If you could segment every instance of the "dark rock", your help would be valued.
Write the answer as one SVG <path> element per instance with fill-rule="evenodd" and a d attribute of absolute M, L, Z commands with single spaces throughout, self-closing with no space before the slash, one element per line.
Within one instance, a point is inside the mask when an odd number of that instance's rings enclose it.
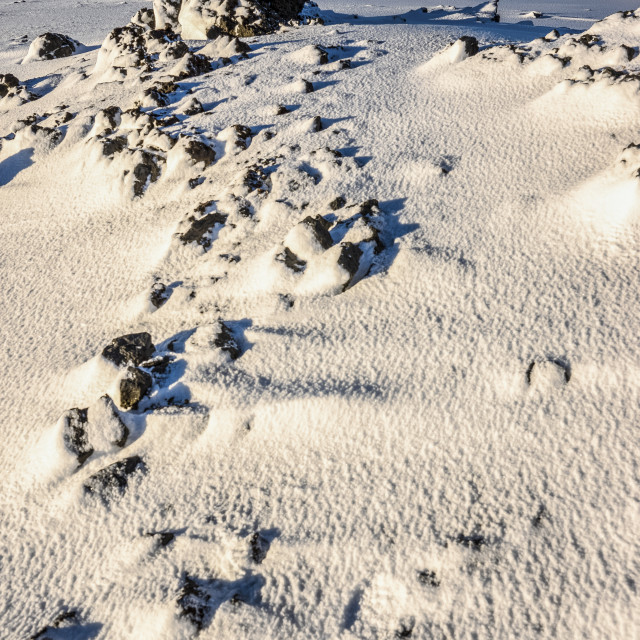
<path fill-rule="evenodd" d="M 325 250 L 333 246 L 333 241 L 328 231 L 329 224 L 325 219 L 320 216 L 309 216 L 302 220 L 300 224 L 303 224 L 310 228 L 315 238 L 320 245 Z"/>
<path fill-rule="evenodd" d="M 113 105 L 101 110 L 101 113 L 105 118 L 108 122 L 111 131 L 115 130 L 120 124 L 122 112 L 120 108 Z"/>
<path fill-rule="evenodd" d="M 166 106 L 170 103 L 170 94 L 178 90 L 179 86 L 174 83 L 168 82 L 157 84 L 144 90 L 143 95 L 159 107 Z"/>
<path fill-rule="evenodd" d="M 78 48 L 82 46 L 79 42 L 63 34 L 47 32 L 41 35 L 32 42 L 30 49 L 30 53 L 34 54 L 38 58 L 47 60 L 68 57 L 74 54 Z"/>
<path fill-rule="evenodd" d="M 215 150 L 204 142 L 197 140 L 189 140 L 184 147 L 185 151 L 191 158 L 195 164 L 203 162 L 205 168 L 211 165 L 215 162 L 216 156 Z"/>
<path fill-rule="evenodd" d="M 260 534 L 260 532 L 256 532 L 251 536 L 250 543 L 251 559 L 257 564 L 261 564 L 266 557 L 270 546 L 270 541 Z"/>
<path fill-rule="evenodd" d="M 411 618 L 404 620 L 400 620 L 399 627 L 395 632 L 394 637 L 399 639 L 408 638 L 412 636 L 415 626 L 415 620 Z"/>
<path fill-rule="evenodd" d="M 322 120 L 320 116 L 315 116 L 312 121 L 310 128 L 310 132 L 318 132 L 323 130 L 323 125 Z"/>
<path fill-rule="evenodd" d="M 179 236 L 180 240 L 185 244 L 195 242 L 202 246 L 205 250 L 211 247 L 212 241 L 209 235 L 216 225 L 225 225 L 228 216 L 218 212 L 212 212 L 198 219 L 194 220 L 188 230 Z"/>
<path fill-rule="evenodd" d="M 370 199 L 360 204 L 359 209 L 359 213 L 362 217 L 366 218 L 374 214 L 378 213 L 379 209 L 379 203 L 377 199 Z"/>
<path fill-rule="evenodd" d="M 282 105 L 277 105 L 276 108 L 276 115 L 282 115 L 290 113 L 290 111 L 286 106 Z"/>
<path fill-rule="evenodd" d="M 349 287 L 360 266 L 360 260 L 363 254 L 362 250 L 356 245 L 350 242 L 345 242 L 341 244 L 341 251 L 337 263 L 349 274 L 349 278 L 343 287 L 343 291 Z"/>
<path fill-rule="evenodd" d="M 152 342 L 150 334 L 146 332 L 137 333 L 124 335 L 115 339 L 102 350 L 102 357 L 103 357 L 117 366 L 123 366 L 128 364 L 132 364 L 136 366 L 149 359 L 156 349 Z"/>
<path fill-rule="evenodd" d="M 229 354 L 232 360 L 239 358 L 241 354 L 241 350 L 229 326 L 223 322 L 219 321 L 220 328 L 214 340 L 214 345 Z"/>
<path fill-rule="evenodd" d="M 199 176 L 194 178 L 190 178 L 188 182 L 190 189 L 194 189 L 199 186 L 204 182 L 204 178 L 201 176 Z"/>
<path fill-rule="evenodd" d="M 135 455 L 116 462 L 102 469 L 90 477 L 83 486 L 86 494 L 94 495 L 107 502 L 124 494 L 128 486 L 130 477 L 134 474 L 139 473 L 143 474 L 146 473 L 146 465 L 140 456 Z"/>
<path fill-rule="evenodd" d="M 167 298 L 166 294 L 167 290 L 166 285 L 160 282 L 154 284 L 151 288 L 150 299 L 151 303 L 157 308 L 161 306 L 166 302 Z"/>
<path fill-rule="evenodd" d="M 440 582 L 435 572 L 428 570 L 422 570 L 418 572 L 417 578 L 420 584 L 425 586 L 434 587 L 434 588 L 439 586 Z"/>
<path fill-rule="evenodd" d="M 478 42 L 476 38 L 471 36 L 462 36 L 459 40 L 464 43 L 464 48 L 466 56 L 472 56 L 476 55 L 479 51 L 479 46 Z"/>
<path fill-rule="evenodd" d="M 77 458 L 79 468 L 93 454 L 94 450 L 89 441 L 87 427 L 88 423 L 87 414 L 87 409 L 72 408 L 62 416 L 63 424 L 62 434 L 65 448 Z"/>
<path fill-rule="evenodd" d="M 276 255 L 276 260 L 285 264 L 286 267 L 297 273 L 303 272 L 306 267 L 306 262 L 301 259 L 297 256 L 286 246 L 280 254 Z"/>
<path fill-rule="evenodd" d="M 333 211 L 339 210 L 339 209 L 343 208 L 346 204 L 346 200 L 343 196 L 339 196 L 329 203 L 329 208 Z"/>
<path fill-rule="evenodd" d="M 18 78 L 12 74 L 0 74 L 0 98 L 3 98 L 10 93 L 10 90 L 19 87 L 20 84 Z"/>
<path fill-rule="evenodd" d="M 306 93 L 306 94 L 310 93 L 314 91 L 314 88 L 312 83 L 306 80 L 303 80 L 303 88 L 302 93 Z"/>
<path fill-rule="evenodd" d="M 621 47 L 625 52 L 629 61 L 631 61 L 637 54 L 636 50 L 633 48 L 626 45 L 621 45 Z"/>
<path fill-rule="evenodd" d="M 127 146 L 127 138 L 124 136 L 120 136 L 111 138 L 99 139 L 102 146 L 103 155 L 110 158 L 116 154 L 122 152 Z"/>
<path fill-rule="evenodd" d="M 120 380 L 120 404 L 123 409 L 135 409 L 140 401 L 147 393 L 151 389 L 153 382 L 151 376 L 146 372 L 136 367 L 128 366 L 126 375 Z"/>
<path fill-rule="evenodd" d="M 237 135 L 236 146 L 244 150 L 248 147 L 250 141 L 253 135 L 251 129 L 245 126 L 237 124 L 238 125 L 232 125 L 232 129 L 234 130 Z"/>
<path fill-rule="evenodd" d="M 166 373 L 173 359 L 171 356 L 166 355 L 164 356 L 159 356 L 152 359 L 141 364 L 141 367 L 148 369 L 155 375 L 163 376 Z"/>
<path fill-rule="evenodd" d="M 467 535 L 459 534 L 455 540 L 457 543 L 470 549 L 478 551 L 483 546 L 488 542 L 483 536 L 479 534 L 475 534 Z"/>
<path fill-rule="evenodd" d="M 209 593 L 205 590 L 192 578 L 185 576 L 182 585 L 177 602 L 180 612 L 180 617 L 186 618 L 197 630 L 201 630 L 205 627 L 211 612 L 211 605 L 209 604 L 211 597 Z"/>
<path fill-rule="evenodd" d="M 243 184 L 247 187 L 250 192 L 257 190 L 262 193 L 265 193 L 269 191 L 267 184 L 268 177 L 261 167 L 255 166 L 245 172 L 242 179 Z"/>
<path fill-rule="evenodd" d="M 165 163 L 165 157 L 145 151 L 141 151 L 142 157 L 133 169 L 134 181 L 134 195 L 140 197 L 143 195 L 148 185 L 157 181 L 161 173 L 160 163 Z"/>

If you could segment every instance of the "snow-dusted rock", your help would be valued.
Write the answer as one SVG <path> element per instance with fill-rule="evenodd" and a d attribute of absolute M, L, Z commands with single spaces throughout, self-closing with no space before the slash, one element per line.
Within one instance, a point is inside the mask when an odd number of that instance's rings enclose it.
<path fill-rule="evenodd" d="M 83 409 L 73 408 L 66 412 L 60 419 L 61 425 L 61 430 L 64 446 L 67 452 L 77 459 L 78 466 L 82 466 L 87 459 L 93 454 L 94 449 L 89 441 L 87 411 L 87 409 Z"/>
<path fill-rule="evenodd" d="M 151 389 L 153 382 L 151 375 L 137 367 L 129 366 L 119 382 L 119 405 L 124 409 L 137 408 L 139 402 L 148 392 Z"/>
<path fill-rule="evenodd" d="M 47 32 L 39 36 L 33 40 L 29 48 L 27 55 L 22 62 L 23 64 L 35 61 L 48 60 L 59 58 L 69 57 L 78 52 L 84 51 L 85 47 L 79 42 L 63 34 Z"/>
<path fill-rule="evenodd" d="M 136 455 L 118 461 L 99 471 L 88 478 L 84 485 L 84 490 L 86 494 L 100 498 L 103 502 L 107 503 L 123 495 L 127 489 L 132 476 L 146 473 L 146 466 L 143 460 L 140 456 Z"/>
<path fill-rule="evenodd" d="M 130 334 L 121 336 L 115 339 L 102 350 L 102 357 L 119 367 L 129 364 L 138 365 L 149 359 L 155 350 L 150 334 L 146 332 Z"/>
<path fill-rule="evenodd" d="M 247 53 L 251 50 L 248 44 L 240 40 L 236 37 L 228 35 L 220 35 L 199 50 L 198 53 L 208 56 L 210 58 L 230 58 Z"/>
<path fill-rule="evenodd" d="M 118 448 L 124 447 L 129 436 L 129 430 L 122 420 L 118 411 L 112 399 L 107 395 L 103 395 L 93 404 L 88 408 L 87 413 L 88 426 L 87 429 L 90 443 L 95 450 L 101 452 L 109 452 Z"/>

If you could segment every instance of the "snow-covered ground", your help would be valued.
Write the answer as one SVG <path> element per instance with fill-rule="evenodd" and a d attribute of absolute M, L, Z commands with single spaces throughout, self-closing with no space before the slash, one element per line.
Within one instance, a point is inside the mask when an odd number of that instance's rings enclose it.
<path fill-rule="evenodd" d="M 593 22 L 615 11 L 635 8 L 627 0 L 500 1 L 501 23 L 489 22 L 478 9 L 443 7 L 421 12 L 421 3 L 320 2 L 325 22 L 243 40 L 251 49 L 244 56 L 233 41 L 188 42 L 213 60 L 214 70 L 162 84 L 188 67 L 176 44 L 145 36 L 149 68 L 137 68 L 107 34 L 149 3 L 30 1 L 0 5 L 0 74 L 14 74 L 21 85 L 0 100 L 0 370 L 4 371 L 0 405 L 0 637 L 50 639 L 495 638 L 640 639 L 640 386 L 640 66 L 640 13 Z M 69 58 L 25 62 L 31 41 L 45 31 L 61 32 L 85 45 Z M 119 361 L 117 337 L 139 332 L 134 370 Z"/>

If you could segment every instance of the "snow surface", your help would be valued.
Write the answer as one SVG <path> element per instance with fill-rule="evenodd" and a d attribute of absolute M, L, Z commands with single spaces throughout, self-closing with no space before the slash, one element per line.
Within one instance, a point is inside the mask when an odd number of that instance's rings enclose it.
<path fill-rule="evenodd" d="M 444 8 L 422 13 L 418 4 L 319 3 L 326 25 L 285 28 L 277 34 L 247 40 L 252 52 L 181 82 L 163 107 L 145 101 L 142 90 L 166 79 L 176 60 L 160 60 L 151 77 L 124 76 L 109 62 L 92 74 L 107 32 L 126 23 L 143 4 L 41 2 L 2 4 L 1 73 L 14 73 L 38 100 L 0 103 L 0 309 L 1 424 L 0 559 L 0 637 L 6 638 L 540 638 L 640 638 L 640 508 L 638 419 L 640 367 L 640 149 L 640 57 L 640 17 L 590 21 L 632 6 L 625 2 L 501 2 L 502 23 L 479 22 L 472 10 Z M 101 357 L 102 349 L 119 335 L 149 331 L 156 348 L 155 359 L 142 365 L 154 384 L 135 409 L 123 410 L 119 382 L 130 373 Z M 64 33 L 90 47 L 72 58 L 19 65 L 32 39 L 46 30 Z M 64 442 L 62 417 L 70 408 L 89 408 L 87 434 L 95 453 L 78 465 Z M 130 461 L 126 490 L 100 495 L 101 470 Z M 135 198 L 135 167 L 147 153 L 154 156 L 159 176 L 147 176 Z M 176 113 L 177 123 L 154 129 L 132 108 L 138 101 L 162 118 Z M 217 157 L 209 166 L 188 153 L 191 141 L 204 143 Z M 460 36 L 477 37 L 481 52 L 465 58 Z M 120 137 L 127 148 L 108 157 L 101 146 Z M 206 112 L 184 117 L 184 107 L 195 96 Z M 49 115 L 35 128 L 18 123 L 33 113 Z M 128 433 L 125 443 L 113 445 L 120 418 Z M 203 630 L 184 612 L 203 609 Z M 533 10 L 552 16 L 517 24 Z M 307 217 L 327 226 L 327 237 Z"/>

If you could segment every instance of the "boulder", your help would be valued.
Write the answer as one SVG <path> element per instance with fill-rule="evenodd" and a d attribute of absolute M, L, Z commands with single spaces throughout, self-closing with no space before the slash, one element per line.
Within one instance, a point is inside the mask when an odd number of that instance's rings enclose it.
<path fill-rule="evenodd" d="M 138 365 L 149 359 L 156 349 L 152 342 L 150 334 L 146 332 L 123 335 L 115 339 L 102 350 L 102 357 L 120 367 L 129 364 Z"/>
<path fill-rule="evenodd" d="M 136 367 L 129 366 L 124 376 L 120 381 L 120 406 L 124 409 L 136 409 L 140 401 L 148 392 L 152 388 L 153 381 L 150 374 Z"/>
<path fill-rule="evenodd" d="M 88 478 L 84 485 L 85 493 L 91 495 L 98 497 L 107 503 L 111 500 L 123 495 L 128 487 L 129 481 L 132 475 L 140 473 L 142 474 L 146 473 L 146 465 L 140 456 L 135 455 L 116 462 L 99 471 Z"/>
<path fill-rule="evenodd" d="M 39 36 L 31 43 L 26 57 L 23 62 L 57 59 L 71 56 L 79 50 L 84 48 L 81 43 L 63 34 L 47 32 Z"/>
<path fill-rule="evenodd" d="M 140 151 L 138 161 L 133 170 L 134 184 L 133 182 L 134 194 L 137 197 L 141 197 L 144 193 L 149 185 L 157 181 L 161 173 L 161 165 L 166 161 L 163 156 L 146 151 Z"/>

